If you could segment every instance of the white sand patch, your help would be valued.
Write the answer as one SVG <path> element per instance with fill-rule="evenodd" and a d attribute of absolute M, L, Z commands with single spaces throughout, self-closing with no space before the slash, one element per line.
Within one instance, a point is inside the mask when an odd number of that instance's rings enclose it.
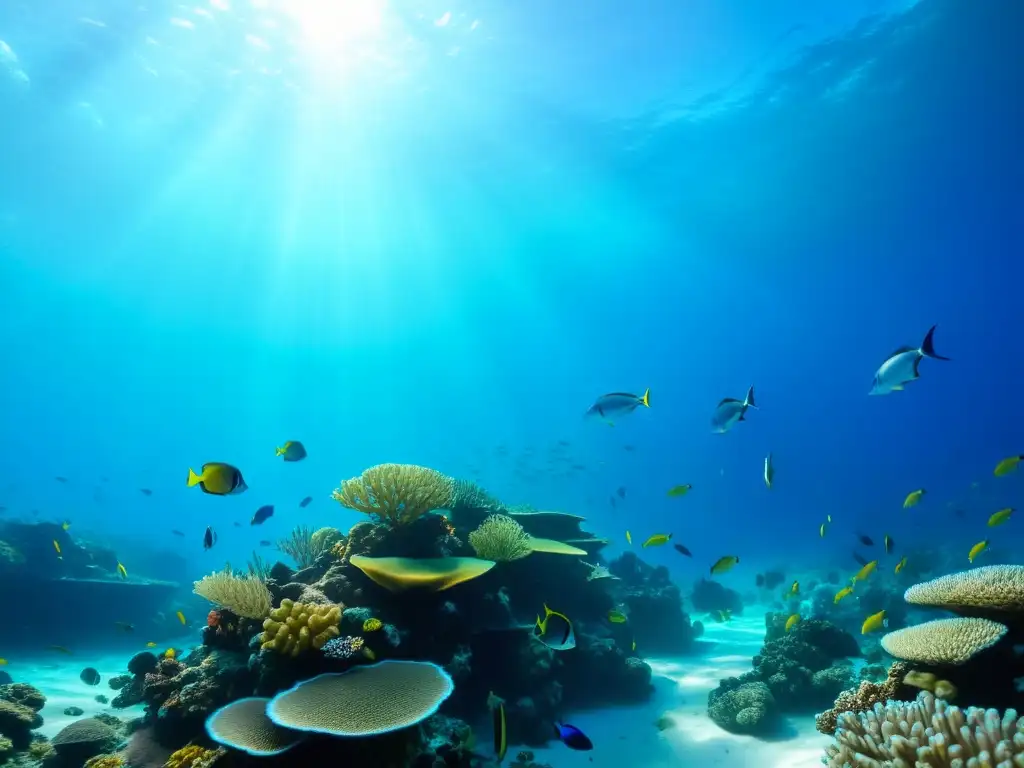
<path fill-rule="evenodd" d="M 790 718 L 775 740 L 767 741 L 731 734 L 719 728 L 706 716 L 707 695 L 723 677 L 739 675 L 751 669 L 751 657 L 761 649 L 764 636 L 764 611 L 748 606 L 746 615 L 721 624 L 707 622 L 700 652 L 688 657 L 647 659 L 654 672 L 656 692 L 649 705 L 568 714 L 569 721 L 589 735 L 595 745 L 593 752 L 574 752 L 559 744 L 533 750 L 536 761 L 563 768 L 678 768 L 683 765 L 704 768 L 820 768 L 822 752 L 830 740 L 815 730 L 812 716 Z M 676 727 L 660 732 L 654 723 L 662 714 L 674 719 Z M 512 745 L 508 753 L 513 761 L 520 748 Z"/>

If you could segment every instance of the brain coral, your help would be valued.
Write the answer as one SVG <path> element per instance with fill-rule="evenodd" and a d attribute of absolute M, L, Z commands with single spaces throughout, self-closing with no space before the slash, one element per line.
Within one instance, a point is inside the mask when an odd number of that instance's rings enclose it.
<path fill-rule="evenodd" d="M 260 637 L 262 648 L 297 657 L 302 652 L 311 648 L 319 650 L 330 639 L 339 635 L 338 624 L 340 620 L 342 608 L 336 604 L 320 604 L 316 605 L 294 602 L 289 599 L 283 599 L 279 608 L 270 611 L 270 615 L 264 622 L 264 629 Z"/>
<path fill-rule="evenodd" d="M 891 632 L 882 637 L 881 645 L 891 656 L 908 661 L 932 665 L 959 665 L 998 642 L 1008 631 L 1004 625 L 987 619 L 958 617 L 931 621 Z"/>
<path fill-rule="evenodd" d="M 936 698 L 930 693 L 922 691 L 914 702 L 876 703 L 872 711 L 856 714 L 848 712 L 840 716 L 834 744 L 829 746 L 822 761 L 830 768 L 864 767 L 893 768 L 897 766 L 931 766 L 937 768 L 949 766 L 1016 766 L 1024 763 L 1024 719 L 1018 720 L 1015 712 L 1009 709 L 1001 719 L 996 711 L 970 708 L 965 711 Z"/>
<path fill-rule="evenodd" d="M 491 515 L 485 519 L 478 528 L 469 534 L 468 540 L 479 558 L 500 562 L 514 561 L 526 557 L 533 552 L 528 535 L 520 524 L 507 515 Z"/>
<path fill-rule="evenodd" d="M 358 477 L 343 481 L 331 496 L 343 506 L 378 517 L 383 521 L 394 525 L 409 524 L 431 510 L 448 508 L 451 504 L 454 492 L 454 479 L 434 470 L 416 465 L 392 464 L 382 464 L 367 469 Z"/>
<path fill-rule="evenodd" d="M 285 752 L 297 743 L 300 737 L 294 732 L 278 727 L 267 717 L 266 710 L 270 700 L 265 698 L 244 698 L 231 703 L 214 712 L 206 721 L 206 731 L 214 742 L 257 756 L 270 756 Z"/>
<path fill-rule="evenodd" d="M 915 585 L 906 590 L 904 597 L 907 603 L 940 607 L 966 615 L 990 616 L 994 613 L 1024 613 L 1024 566 L 1014 565 L 990 565 L 948 575 Z"/>
<path fill-rule="evenodd" d="M 774 727 L 778 717 L 778 706 L 768 686 L 762 682 L 748 682 L 729 688 L 720 687 L 710 693 L 708 703 L 708 714 L 712 721 L 725 730 L 733 733 L 754 735 L 767 733 Z"/>
<path fill-rule="evenodd" d="M 399 730 L 416 724 L 433 715 L 455 688 L 452 679 L 442 668 L 427 662 L 388 660 L 372 665 L 356 667 L 341 674 L 325 674 L 302 682 L 272 699 L 266 711 L 270 719 L 283 728 L 341 736 L 367 736 Z"/>

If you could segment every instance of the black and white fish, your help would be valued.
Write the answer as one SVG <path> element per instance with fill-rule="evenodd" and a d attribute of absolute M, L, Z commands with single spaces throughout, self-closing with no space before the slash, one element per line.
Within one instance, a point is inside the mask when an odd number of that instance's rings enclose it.
<path fill-rule="evenodd" d="M 904 385 L 919 378 L 919 362 L 926 357 L 933 359 L 947 361 L 951 358 L 941 356 L 936 353 L 933 344 L 933 336 L 936 326 L 932 326 L 928 332 L 919 348 L 903 346 L 894 351 L 882 364 L 875 374 L 873 384 L 868 395 L 882 395 L 904 390 Z"/>
<path fill-rule="evenodd" d="M 754 399 L 754 390 L 752 385 L 748 390 L 745 397 L 742 401 L 732 398 L 725 398 L 717 406 L 711 419 L 712 431 L 719 433 L 728 432 L 737 422 L 745 420 L 745 414 L 748 408 L 757 408 Z"/>

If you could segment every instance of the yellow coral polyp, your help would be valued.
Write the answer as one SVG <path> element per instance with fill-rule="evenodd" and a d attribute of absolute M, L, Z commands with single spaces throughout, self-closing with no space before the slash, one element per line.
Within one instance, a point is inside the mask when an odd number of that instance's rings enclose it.
<path fill-rule="evenodd" d="M 271 611 L 269 617 L 264 622 L 264 630 L 261 636 L 261 647 L 286 655 L 295 656 L 310 649 L 319 650 L 331 639 L 339 635 L 338 625 L 341 617 L 342 606 L 335 604 L 306 604 L 284 599 L 279 607 Z"/>
<path fill-rule="evenodd" d="M 206 749 L 196 745 L 189 745 L 172 753 L 165 764 L 165 768 L 204 768 L 212 762 L 219 754 L 219 749 Z"/>
<path fill-rule="evenodd" d="M 118 755 L 108 755 L 95 756 L 89 759 L 84 763 L 83 768 L 122 768 L 125 764 L 122 758 Z"/>

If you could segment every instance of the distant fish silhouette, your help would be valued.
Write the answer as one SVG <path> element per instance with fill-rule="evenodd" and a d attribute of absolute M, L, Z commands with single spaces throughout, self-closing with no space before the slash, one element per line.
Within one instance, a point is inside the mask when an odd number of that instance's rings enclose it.
<path fill-rule="evenodd" d="M 300 507 L 303 508 L 307 507 L 312 501 L 314 499 L 310 496 L 306 496 L 299 504 Z"/>
<path fill-rule="evenodd" d="M 144 495 L 148 496 L 152 496 L 154 492 L 150 489 L 146 488 L 139 488 L 140 492 Z"/>

